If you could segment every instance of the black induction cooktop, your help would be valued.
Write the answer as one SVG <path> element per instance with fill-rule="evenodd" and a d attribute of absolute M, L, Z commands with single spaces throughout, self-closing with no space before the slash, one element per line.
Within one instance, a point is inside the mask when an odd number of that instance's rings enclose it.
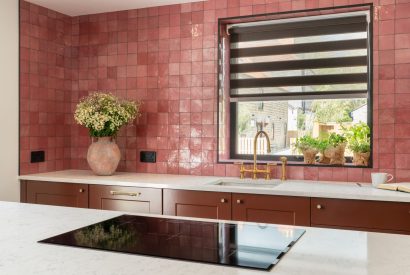
<path fill-rule="evenodd" d="M 117 217 L 40 241 L 40 243 L 44 243 L 119 252 L 168 258 L 215 264 L 266 270 L 270 270 L 300 237 L 304 234 L 305 230 L 273 225 L 243 224 L 244 223 L 235 224 L 219 222 L 208 222 L 139 216 L 127 215 Z"/>

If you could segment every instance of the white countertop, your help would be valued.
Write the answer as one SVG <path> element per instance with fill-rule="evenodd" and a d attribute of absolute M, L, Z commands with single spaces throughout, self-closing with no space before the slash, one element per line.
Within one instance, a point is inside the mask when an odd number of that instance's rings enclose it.
<path fill-rule="evenodd" d="M 410 194 L 373 188 L 370 184 L 361 184 L 361 187 L 355 183 L 337 182 L 327 182 L 300 180 L 290 180 L 282 182 L 279 180 L 258 180 L 254 181 L 249 179 L 241 180 L 237 178 L 197 176 L 161 174 L 133 173 L 117 173 L 112 176 L 95 176 L 91 171 L 85 170 L 65 170 L 61 171 L 20 176 L 19 179 L 23 180 L 76 183 L 125 186 L 178 189 L 204 191 L 242 193 L 276 195 L 349 199 L 368 200 L 387 201 L 410 202 Z M 217 184 L 221 182 L 233 182 L 237 184 L 245 183 L 251 183 L 251 186 L 221 186 Z M 262 186 L 270 183 L 271 186 Z"/>
<path fill-rule="evenodd" d="M 33 274 L 50 275 L 83 275 L 88 274 L 108 275 L 149 274 L 196 275 L 223 274 L 229 275 L 266 274 L 266 271 L 261 271 L 166 259 L 61 246 L 37 243 L 37 241 L 94 223 L 120 215 L 122 213 L 107 211 L 14 203 L 0 202 L 0 218 L 1 222 L 0 233 L 0 274 L 15 275 L 29 275 Z M 319 275 L 323 274 L 346 275 L 352 274 L 359 275 L 388 275 L 399 274 L 408 275 L 410 268 L 410 236 L 315 228 L 306 228 L 306 233 L 269 273 L 280 275 Z"/>

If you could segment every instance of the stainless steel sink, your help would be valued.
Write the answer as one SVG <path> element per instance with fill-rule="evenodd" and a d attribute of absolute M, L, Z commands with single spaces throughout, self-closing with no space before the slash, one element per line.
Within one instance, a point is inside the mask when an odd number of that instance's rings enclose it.
<path fill-rule="evenodd" d="M 213 183 L 213 185 L 218 186 L 230 186 L 237 187 L 256 188 L 273 188 L 278 186 L 280 184 L 278 183 L 272 183 L 271 181 L 264 183 L 266 182 L 260 181 L 251 182 L 249 181 L 220 181 L 222 182 Z"/>

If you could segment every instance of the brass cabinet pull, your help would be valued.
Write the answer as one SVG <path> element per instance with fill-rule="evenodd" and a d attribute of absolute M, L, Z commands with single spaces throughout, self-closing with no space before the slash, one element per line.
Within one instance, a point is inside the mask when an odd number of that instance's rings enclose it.
<path fill-rule="evenodd" d="M 85 192 L 85 190 L 81 188 L 79 189 L 79 193 L 81 193 Z"/>
<path fill-rule="evenodd" d="M 224 198 L 222 198 L 221 201 L 221 203 L 226 203 L 228 201 Z"/>
<path fill-rule="evenodd" d="M 235 202 L 237 202 L 237 204 L 242 204 L 242 200 L 239 199 Z"/>
<path fill-rule="evenodd" d="M 318 209 L 322 209 L 323 207 L 323 206 L 319 204 L 315 207 Z"/>
<path fill-rule="evenodd" d="M 141 193 L 139 192 L 133 192 L 117 191 L 110 191 L 110 194 L 115 196 L 116 195 L 120 195 L 129 196 L 136 197 L 141 195 Z"/>

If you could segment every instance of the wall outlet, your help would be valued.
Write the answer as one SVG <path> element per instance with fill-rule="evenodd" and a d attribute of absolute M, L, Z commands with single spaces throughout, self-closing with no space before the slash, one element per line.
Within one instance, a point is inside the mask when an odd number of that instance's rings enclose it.
<path fill-rule="evenodd" d="M 31 154 L 30 162 L 33 163 L 37 163 L 46 161 L 45 160 L 45 151 L 32 151 Z"/>
<path fill-rule="evenodd" d="M 156 152 L 154 151 L 141 151 L 140 154 L 140 162 L 151 163 L 156 163 Z"/>

